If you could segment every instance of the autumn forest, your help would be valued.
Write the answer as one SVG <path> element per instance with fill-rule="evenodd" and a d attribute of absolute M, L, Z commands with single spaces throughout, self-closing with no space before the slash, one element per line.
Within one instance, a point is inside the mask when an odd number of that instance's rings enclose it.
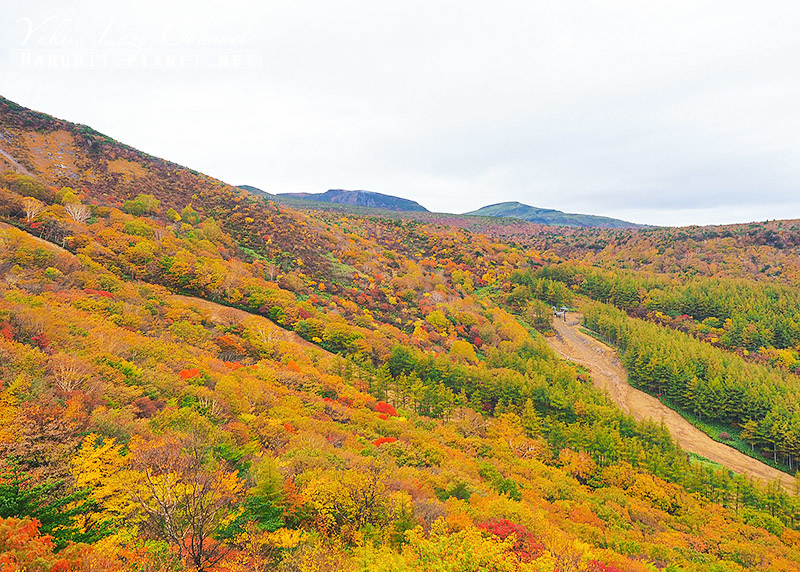
<path fill-rule="evenodd" d="M 481 571 L 594 572 L 800 570 L 800 481 L 794 480 L 800 457 L 800 221 L 685 228 L 572 228 L 479 217 L 288 206 L 128 147 L 83 125 L 72 124 L 0 99 L 0 488 L 0 569 L 11 571 Z M 762 480 L 683 450 L 662 422 L 635 419 L 593 382 L 592 371 L 552 350 L 554 311 L 563 306 L 582 315 L 582 332 L 615 349 L 631 386 L 657 398 L 716 440 L 787 474 L 785 482 Z"/>

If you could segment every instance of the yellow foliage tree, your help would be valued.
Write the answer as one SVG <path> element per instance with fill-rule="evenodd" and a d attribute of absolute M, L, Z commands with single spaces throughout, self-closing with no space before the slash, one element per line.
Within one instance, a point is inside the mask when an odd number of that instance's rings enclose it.
<path fill-rule="evenodd" d="M 472 344 L 464 340 L 455 340 L 450 349 L 450 354 L 457 358 L 465 360 L 470 363 L 477 363 L 478 360 L 476 352 Z"/>
<path fill-rule="evenodd" d="M 70 462 L 71 473 L 75 481 L 76 488 L 87 488 L 91 490 L 89 498 L 97 504 L 98 512 L 83 515 L 81 525 L 84 530 L 88 530 L 103 521 L 112 521 L 120 525 L 136 511 L 136 506 L 129 494 L 132 476 L 125 468 L 129 459 L 122 455 L 123 446 L 116 443 L 114 439 L 106 439 L 98 443 L 99 437 L 95 434 L 90 434 L 85 437 L 77 454 Z"/>

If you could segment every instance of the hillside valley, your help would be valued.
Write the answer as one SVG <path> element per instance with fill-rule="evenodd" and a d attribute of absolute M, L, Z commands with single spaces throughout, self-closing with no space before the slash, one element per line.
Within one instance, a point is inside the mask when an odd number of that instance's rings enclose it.
<path fill-rule="evenodd" d="M 253 187 L 232 185 L 129 147 L 101 133 L 0 99 L 0 569 L 18 571 L 467 571 L 606 572 L 800 570 L 800 501 L 794 476 L 800 451 L 800 257 L 800 223 L 792 221 L 684 228 L 550 226 L 517 219 L 429 213 L 421 205 L 359 195 L 353 209 L 303 207 L 306 197 L 281 198 Z M 578 314 L 568 323 L 553 314 L 561 306 L 581 309 L 580 325 L 603 341 L 576 352 L 563 341 L 578 334 Z M 634 389 L 677 418 L 665 424 L 614 394 Z M 713 440 L 699 453 L 676 431 L 678 411 L 693 417 L 692 438 Z M 736 454 L 711 454 L 729 446 Z"/>

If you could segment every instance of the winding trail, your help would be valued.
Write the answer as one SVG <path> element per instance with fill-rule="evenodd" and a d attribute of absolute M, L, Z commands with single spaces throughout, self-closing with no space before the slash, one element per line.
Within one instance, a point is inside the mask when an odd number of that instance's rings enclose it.
<path fill-rule="evenodd" d="M 613 348 L 580 331 L 581 315 L 577 313 L 568 313 L 565 321 L 554 317 L 553 324 L 557 336 L 546 338 L 551 348 L 564 358 L 590 369 L 595 386 L 604 389 L 623 411 L 638 420 L 652 419 L 665 424 L 673 437 L 685 450 L 695 453 L 737 472 L 765 482 L 779 480 L 787 490 L 794 490 L 794 478 L 711 438 L 654 397 L 629 385 L 627 381 L 627 374 Z"/>

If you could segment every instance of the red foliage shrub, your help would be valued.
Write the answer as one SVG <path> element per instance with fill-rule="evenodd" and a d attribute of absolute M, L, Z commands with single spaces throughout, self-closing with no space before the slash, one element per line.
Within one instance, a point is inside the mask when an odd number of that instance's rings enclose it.
<path fill-rule="evenodd" d="M 391 405 L 383 401 L 379 401 L 375 407 L 374 410 L 379 413 L 384 414 L 388 416 L 397 416 L 397 412 L 395 408 Z"/>
<path fill-rule="evenodd" d="M 36 346 L 45 351 L 49 346 L 49 341 L 44 333 L 40 333 L 35 335 L 31 338 L 31 342 Z"/>
<path fill-rule="evenodd" d="M 215 339 L 215 343 L 219 346 L 222 351 L 232 352 L 238 354 L 243 354 L 247 352 L 242 345 L 235 337 L 228 335 L 222 335 Z"/>
<path fill-rule="evenodd" d="M 188 368 L 180 371 L 179 375 L 183 380 L 187 380 L 195 377 L 201 374 L 198 368 Z"/>
<path fill-rule="evenodd" d="M 95 295 L 105 297 L 109 299 L 113 299 L 113 295 L 110 291 L 100 290 L 89 288 L 84 288 L 84 292 L 91 295 Z"/>
<path fill-rule="evenodd" d="M 5 324 L 0 325 L 0 336 L 2 336 L 8 341 L 12 341 L 14 338 L 14 331 L 12 326 L 8 323 L 3 323 Z"/>
<path fill-rule="evenodd" d="M 379 417 L 379 419 L 384 420 L 388 420 L 388 416 L 385 414 L 380 414 Z"/>
<path fill-rule="evenodd" d="M 491 520 L 478 524 L 478 528 L 488 533 L 504 539 L 513 534 L 515 535 L 516 541 L 512 549 L 519 557 L 523 561 L 528 562 L 537 558 L 541 555 L 544 549 L 544 545 L 534 537 L 532 533 L 522 525 L 516 524 L 506 519 L 491 519 Z"/>
<path fill-rule="evenodd" d="M 283 425 L 284 429 L 288 432 L 292 434 L 296 434 L 297 432 L 296 428 L 290 423 L 286 421 Z"/>
<path fill-rule="evenodd" d="M 39 530 L 40 524 L 36 519 L 20 519 L 11 517 L 6 519 L 0 518 L 0 570 L 7 570 L 11 572 L 21 572 L 27 570 L 48 570 L 52 572 L 67 572 L 72 569 L 72 563 L 54 554 L 55 546 L 50 535 L 41 535 Z"/>
<path fill-rule="evenodd" d="M 383 437 L 376 439 L 373 443 L 374 445 L 378 447 L 382 445 L 383 444 L 396 442 L 397 440 L 396 438 L 392 437 Z"/>
<path fill-rule="evenodd" d="M 244 367 L 242 363 L 237 361 L 231 362 L 225 361 L 223 363 L 226 368 L 232 370 L 236 370 L 242 368 L 240 367 Z"/>

